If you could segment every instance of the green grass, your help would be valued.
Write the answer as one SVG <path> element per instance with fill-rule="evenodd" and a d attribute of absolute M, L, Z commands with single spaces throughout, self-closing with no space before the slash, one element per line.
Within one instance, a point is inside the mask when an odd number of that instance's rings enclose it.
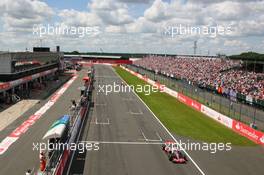
<path fill-rule="evenodd" d="M 246 146 L 252 146 L 256 144 L 246 138 L 239 135 L 228 128 L 218 123 L 212 119 L 180 102 L 173 97 L 165 93 L 159 92 L 155 92 L 148 95 L 142 93 L 136 92 L 139 96 L 149 107 L 154 113 L 161 121 L 172 133 L 192 139 L 202 141 L 209 142 L 213 142 L 232 143 L 233 145 Z M 146 83 L 128 72 L 124 70 L 119 67 L 115 67 L 116 72 L 130 85 L 146 85 Z"/>

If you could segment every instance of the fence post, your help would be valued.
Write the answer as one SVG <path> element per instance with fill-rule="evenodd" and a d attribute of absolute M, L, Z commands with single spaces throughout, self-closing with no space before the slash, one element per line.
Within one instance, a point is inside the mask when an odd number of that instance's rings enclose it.
<path fill-rule="evenodd" d="M 211 96 L 211 103 L 210 104 L 213 109 L 213 94 L 211 93 L 210 92 Z"/>
<path fill-rule="evenodd" d="M 229 99 L 231 98 L 228 99 L 229 103 L 229 109 L 228 114 L 229 112 L 228 116 L 232 118 L 230 114 L 231 114 L 230 111 L 231 113 L 231 109 L 232 101 Z"/>
<path fill-rule="evenodd" d="M 256 107 L 254 107 L 255 110 L 254 111 L 253 122 L 255 125 L 256 119 L 256 109 L 257 111 Z"/>
<path fill-rule="evenodd" d="M 220 96 L 219 109 L 220 114 L 221 112 L 221 111 L 222 105 L 221 107 L 222 103 L 222 97 Z"/>
<path fill-rule="evenodd" d="M 203 97 L 203 103 L 206 104 L 206 92 L 204 90 Z"/>
<path fill-rule="evenodd" d="M 240 108 L 239 117 L 239 121 L 241 121 L 242 109 L 242 103 L 240 103 Z"/>

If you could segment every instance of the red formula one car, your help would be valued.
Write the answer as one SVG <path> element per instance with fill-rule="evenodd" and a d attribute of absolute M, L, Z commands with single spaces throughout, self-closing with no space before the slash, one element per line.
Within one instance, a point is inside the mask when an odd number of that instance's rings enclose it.
<path fill-rule="evenodd" d="M 183 151 L 181 151 L 178 147 L 176 142 L 174 141 L 165 141 L 162 145 L 162 149 L 168 156 L 169 160 L 175 163 L 182 164 L 187 162 L 187 158 Z"/>

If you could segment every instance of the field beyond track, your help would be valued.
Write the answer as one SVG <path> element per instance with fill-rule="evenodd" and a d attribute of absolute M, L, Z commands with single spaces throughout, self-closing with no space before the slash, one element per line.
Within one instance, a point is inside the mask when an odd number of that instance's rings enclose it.
<path fill-rule="evenodd" d="M 188 138 L 200 141 L 208 142 L 225 143 L 232 143 L 232 145 L 245 146 L 252 146 L 256 144 L 246 138 L 239 135 L 228 128 L 218 123 L 212 119 L 180 102 L 173 97 L 165 93 L 159 92 L 154 92 L 149 95 L 145 95 L 144 93 L 136 92 L 139 96 L 149 107 L 154 113 L 169 130 L 174 134 Z M 119 67 L 115 67 L 116 72 L 125 80 L 128 85 L 134 85 L 132 86 L 141 85 L 145 85 L 148 84 L 128 72 Z"/>

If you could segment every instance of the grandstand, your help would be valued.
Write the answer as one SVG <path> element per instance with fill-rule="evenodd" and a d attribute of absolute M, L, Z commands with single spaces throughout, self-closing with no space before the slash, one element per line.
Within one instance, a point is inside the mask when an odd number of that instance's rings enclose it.
<path fill-rule="evenodd" d="M 14 80 L 22 77 L 41 72 L 55 68 L 62 68 L 61 59 L 63 58 L 61 54 L 62 53 L 52 52 L 5 52 L 0 54 L 0 59 L 1 63 L 0 68 L 0 81 L 4 82 Z"/>
<path fill-rule="evenodd" d="M 31 87 L 35 87 L 41 85 L 42 82 L 47 79 L 56 76 L 56 72 L 63 68 L 62 60 L 64 56 L 59 52 L 2 52 L 0 55 L 0 62 L 1 60 L 0 68 L 0 102 L 3 103 L 9 104 L 16 101 L 22 96 L 27 96 L 30 92 Z"/>
<path fill-rule="evenodd" d="M 247 99 L 264 100 L 264 73 L 257 73 L 252 71 L 250 72 L 244 69 L 243 62 L 239 60 L 231 60 L 227 59 L 215 58 L 192 57 L 192 59 L 187 56 L 166 57 L 154 56 L 147 56 L 140 60 L 135 61 L 134 64 L 141 67 L 179 79 L 184 79 L 200 86 L 201 87 L 205 87 L 217 90 L 221 94 L 228 96 L 234 96 L 236 97 L 238 93 L 247 97 Z"/>

